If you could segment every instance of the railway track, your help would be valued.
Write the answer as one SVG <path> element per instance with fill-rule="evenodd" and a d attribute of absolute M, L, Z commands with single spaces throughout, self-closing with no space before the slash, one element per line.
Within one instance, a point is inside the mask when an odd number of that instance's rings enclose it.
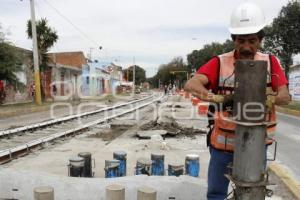
<path fill-rule="evenodd" d="M 35 148 L 54 140 L 62 137 L 66 137 L 70 135 L 81 133 L 88 130 L 89 128 L 97 125 L 106 123 L 110 120 L 135 111 L 161 100 L 162 96 L 152 95 L 141 99 L 108 107 L 90 112 L 86 112 L 81 114 L 73 115 L 26 126 L 8 130 L 0 131 L 0 164 L 3 164 L 21 156 L 23 156 L 30 153 L 31 149 Z"/>

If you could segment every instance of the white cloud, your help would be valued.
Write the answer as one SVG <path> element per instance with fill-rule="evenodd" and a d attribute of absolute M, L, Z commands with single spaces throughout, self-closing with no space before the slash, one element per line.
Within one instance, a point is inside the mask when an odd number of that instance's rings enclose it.
<path fill-rule="evenodd" d="M 51 51 L 76 51 L 81 50 L 88 54 L 90 46 L 94 48 L 93 56 L 103 58 L 120 57 L 121 62 L 128 63 L 134 58 L 147 68 L 157 68 L 160 64 L 169 62 L 173 57 L 178 56 L 184 57 L 193 50 L 201 48 L 202 45 L 213 41 L 223 41 L 230 36 L 227 28 L 230 14 L 233 8 L 245 0 L 212 0 L 208 1 L 200 0 L 109 0 L 35 0 L 36 4 L 36 12 L 37 18 L 45 17 L 49 20 L 49 24 L 56 29 L 60 39 Z M 31 41 L 27 39 L 25 32 L 26 28 L 26 22 L 30 17 L 30 9 L 28 0 L 19 1 L 17 0 L 1 0 L 0 15 L 0 23 L 6 28 L 10 29 L 11 34 L 9 37 L 16 45 L 31 49 Z M 263 1 L 255 0 L 251 0 L 259 5 L 266 11 L 267 21 L 271 22 L 273 18 L 277 15 L 282 5 L 286 4 L 288 0 L 277 1 L 267 0 Z M 53 6 L 76 26 L 86 34 L 84 35 L 76 29 L 56 12 L 49 4 Z M 104 46 L 102 51 L 97 50 L 98 46 Z M 152 75 L 151 70 L 146 75 Z M 198 40 L 191 40 L 196 37 Z"/>

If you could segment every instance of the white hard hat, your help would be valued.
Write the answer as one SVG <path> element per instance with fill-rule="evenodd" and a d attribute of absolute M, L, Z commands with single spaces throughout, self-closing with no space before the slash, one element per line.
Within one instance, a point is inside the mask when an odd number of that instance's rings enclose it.
<path fill-rule="evenodd" d="M 263 29 L 266 24 L 265 21 L 265 16 L 261 8 L 256 5 L 252 3 L 247 2 L 242 4 L 235 8 L 231 15 L 230 27 L 229 30 L 231 34 L 236 35 L 253 34 L 258 32 Z"/>

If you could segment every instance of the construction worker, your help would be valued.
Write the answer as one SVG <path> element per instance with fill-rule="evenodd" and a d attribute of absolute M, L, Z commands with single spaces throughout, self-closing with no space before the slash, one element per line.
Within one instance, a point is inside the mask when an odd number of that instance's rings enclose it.
<path fill-rule="evenodd" d="M 231 22 L 229 30 L 234 44 L 234 50 L 230 52 L 214 57 L 204 65 L 200 67 L 194 77 L 189 80 L 184 87 L 186 91 L 203 100 L 223 105 L 227 109 L 219 110 L 215 110 L 213 118 L 208 121 L 212 124 L 208 137 L 208 144 L 211 156 L 210 159 L 208 173 L 208 183 L 207 200 L 222 200 L 227 198 L 229 181 L 223 174 L 228 174 L 228 165 L 233 162 L 234 140 L 235 137 L 234 132 L 236 123 L 225 121 L 219 116 L 229 116 L 230 112 L 228 106 L 232 108 L 232 95 L 234 88 L 234 74 L 235 60 L 239 59 L 256 60 L 262 60 L 267 61 L 269 74 L 276 74 L 268 77 L 268 85 L 271 86 L 273 91 L 278 90 L 276 98 L 268 98 L 267 102 L 271 111 L 271 118 L 275 120 L 275 112 L 273 103 L 278 105 L 287 104 L 290 100 L 290 98 L 287 86 L 288 82 L 276 57 L 258 52 L 260 46 L 264 36 L 265 16 L 261 9 L 254 4 L 246 2 L 238 6 L 233 12 L 231 16 Z M 274 127 L 267 127 L 267 133 L 274 131 Z M 266 140 L 268 145 L 272 142 Z"/>

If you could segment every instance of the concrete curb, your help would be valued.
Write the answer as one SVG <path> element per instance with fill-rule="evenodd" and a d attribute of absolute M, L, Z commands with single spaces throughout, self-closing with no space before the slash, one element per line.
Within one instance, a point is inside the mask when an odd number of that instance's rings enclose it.
<path fill-rule="evenodd" d="M 3 111 L 1 111 L 0 118 L 11 117 L 24 114 L 39 112 L 46 111 L 50 109 L 50 106 L 48 105 L 44 106 L 33 107 L 18 109 Z"/>
<path fill-rule="evenodd" d="M 276 107 L 276 111 L 282 113 L 295 116 L 300 117 L 300 111 L 296 110 L 288 109 L 290 108 L 285 108 L 277 106 Z"/>
<path fill-rule="evenodd" d="M 50 103 L 46 103 L 45 105 L 36 106 L 32 105 L 24 106 L 16 108 L 13 108 L 9 110 L 0 110 L 0 119 L 3 118 L 9 117 L 13 117 L 19 115 L 27 114 L 32 113 L 41 112 L 50 110 L 51 106 L 51 104 Z M 73 106 L 75 106 L 81 103 L 82 102 L 68 102 Z M 56 103 L 61 103 L 59 102 L 53 102 Z M 63 103 L 65 103 L 64 101 Z M 68 103 L 67 101 L 66 103 Z"/>
<path fill-rule="evenodd" d="M 273 163 L 269 165 L 270 172 L 271 171 L 277 176 L 296 198 L 300 200 L 300 182 L 294 179 L 287 170 L 286 170 L 278 164 L 274 163 Z"/>

